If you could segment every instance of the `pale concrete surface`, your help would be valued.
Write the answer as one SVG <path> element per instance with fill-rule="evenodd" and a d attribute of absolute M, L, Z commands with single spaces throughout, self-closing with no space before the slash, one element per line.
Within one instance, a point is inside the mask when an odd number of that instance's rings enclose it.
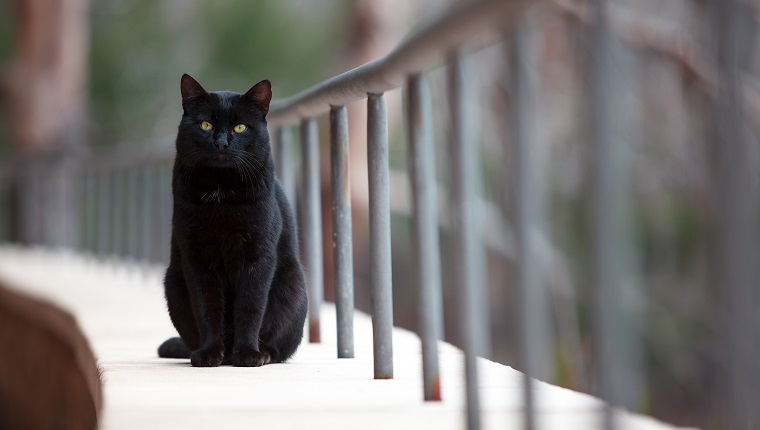
<path fill-rule="evenodd" d="M 73 313 L 87 336 L 104 371 L 105 405 L 101 421 L 103 429 L 306 429 L 464 429 L 463 358 L 459 350 L 448 344 L 441 343 L 441 358 L 443 403 L 422 402 L 420 344 L 415 334 L 401 329 L 394 330 L 394 352 L 395 380 L 373 381 L 371 320 L 368 316 L 357 312 L 355 324 L 356 359 L 336 359 L 334 308 L 326 305 L 322 314 L 324 343 L 319 345 L 304 343 L 291 362 L 255 368 L 192 368 L 187 360 L 158 359 L 156 347 L 175 332 L 169 320 L 162 294 L 160 269 L 146 270 L 123 263 L 102 263 L 79 255 L 0 247 L 0 279 L 18 289 L 56 303 Z M 480 363 L 484 429 L 519 429 L 521 421 L 521 374 L 511 368 L 483 359 Z M 539 382 L 538 393 L 540 429 L 597 429 L 600 401 L 590 396 Z M 653 419 L 620 411 L 621 429 L 660 429 L 673 428 Z"/>

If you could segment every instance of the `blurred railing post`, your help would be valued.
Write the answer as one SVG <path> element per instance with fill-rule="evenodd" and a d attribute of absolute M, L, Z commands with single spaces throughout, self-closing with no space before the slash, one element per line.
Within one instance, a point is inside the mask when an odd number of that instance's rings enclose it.
<path fill-rule="evenodd" d="M 133 262 L 138 260 L 138 256 L 140 245 L 139 241 L 140 237 L 140 205 L 141 199 L 140 186 L 140 169 L 135 167 L 128 167 L 124 169 L 127 180 L 127 189 L 126 206 L 125 211 L 127 215 L 126 224 L 126 251 L 125 256 L 132 260 Z"/>
<path fill-rule="evenodd" d="M 457 262 L 457 286 L 459 293 L 460 324 L 465 356 L 465 370 L 467 390 L 467 421 L 469 430 L 481 428 L 480 412 L 478 356 L 490 356 L 490 321 L 487 300 L 488 293 L 485 287 L 486 271 L 481 239 L 480 192 L 479 170 L 480 166 L 480 152 L 476 124 L 477 117 L 476 106 L 477 95 L 469 74 L 467 59 L 458 51 L 451 59 L 448 70 L 451 128 L 451 166 L 454 203 L 452 215 L 456 238 L 454 252 Z"/>
<path fill-rule="evenodd" d="M 374 379 L 393 379 L 393 345 L 392 338 L 393 318 L 391 264 L 391 253 L 388 156 L 388 136 L 385 98 L 383 94 L 368 94 L 368 121 L 367 125 L 368 141 L 369 218 L 370 222 L 370 284 L 372 300 L 372 310 L 374 370 Z"/>
<path fill-rule="evenodd" d="M 303 163 L 303 203 L 302 201 L 304 230 L 302 238 L 303 253 L 309 293 L 309 341 L 313 343 L 320 343 L 320 312 L 323 300 L 323 279 L 322 228 L 320 196 L 320 174 L 319 155 L 318 132 L 316 119 L 308 118 L 301 121 L 301 139 Z"/>
<path fill-rule="evenodd" d="M 146 228 L 146 239 L 145 262 L 154 265 L 163 263 L 161 251 L 163 244 L 164 239 L 162 226 L 165 222 L 162 218 L 161 206 L 166 203 L 162 201 L 162 166 L 158 163 L 154 163 L 148 170 L 151 179 L 146 184 L 147 188 L 146 193 L 151 204 L 150 210 L 146 212 L 149 224 Z"/>
<path fill-rule="evenodd" d="M 290 127 L 283 126 L 276 128 L 275 135 L 275 148 L 274 152 L 277 176 L 293 209 L 294 215 L 296 211 L 295 208 L 296 204 L 295 191 L 295 176 L 293 150 Z"/>
<path fill-rule="evenodd" d="M 481 428 L 478 371 L 478 356 L 490 356 L 490 326 L 489 312 L 486 300 L 487 292 L 485 286 L 486 273 L 484 252 L 481 237 L 481 226 L 479 170 L 479 145 L 476 125 L 477 117 L 477 94 L 469 75 L 467 60 L 458 50 L 451 58 L 448 70 L 448 82 L 451 128 L 451 154 L 453 179 L 452 183 L 454 207 L 452 213 L 456 237 L 454 251 L 458 261 L 457 274 L 461 335 L 465 357 L 465 365 L 467 400 L 467 423 L 470 430 Z"/>
<path fill-rule="evenodd" d="M 592 138 L 591 175 L 592 202 L 591 207 L 592 259 L 593 343 L 594 383 L 597 388 L 597 395 L 607 402 L 604 407 L 602 423 L 605 429 L 616 429 L 617 425 L 613 408 L 631 405 L 639 381 L 638 368 L 638 336 L 635 323 L 639 294 L 630 284 L 634 279 L 629 272 L 634 249 L 628 230 L 631 224 L 630 190 L 629 183 L 630 163 L 628 159 L 633 135 L 631 128 L 638 113 L 628 106 L 625 86 L 629 84 L 624 77 L 624 54 L 609 25 L 608 0 L 595 0 L 591 70 L 591 134 Z"/>
<path fill-rule="evenodd" d="M 615 154 L 614 149 L 615 136 L 611 126 L 610 110 L 612 102 L 609 98 L 611 81 L 609 32 L 606 22 L 606 0 L 594 0 L 596 18 L 593 47 L 592 78 L 592 135 L 594 152 L 592 161 L 593 179 L 593 205 L 592 212 L 593 236 L 592 255 L 594 338 L 594 373 L 595 383 L 598 387 L 598 395 L 607 402 L 603 407 L 603 429 L 610 430 L 617 428 L 613 417 L 612 405 L 619 402 L 618 388 L 615 382 L 614 369 L 616 358 L 615 332 L 614 328 L 616 315 L 618 311 L 616 291 L 619 282 L 615 256 L 617 255 L 615 239 L 617 214 L 614 205 Z"/>
<path fill-rule="evenodd" d="M 37 162 L 27 159 L 22 159 L 20 163 L 14 183 L 18 200 L 19 209 L 16 218 L 24 217 L 23 223 L 20 219 L 17 222 L 19 227 L 18 236 L 22 241 L 33 244 L 39 244 L 42 239 L 42 210 L 41 203 L 42 193 L 41 189 L 43 185 L 42 174 L 42 169 Z"/>
<path fill-rule="evenodd" d="M 96 253 L 101 258 L 106 256 L 111 248 L 111 235 L 109 231 L 110 221 L 111 201 L 111 175 L 102 167 L 97 170 L 97 238 L 97 248 Z"/>
<path fill-rule="evenodd" d="M 154 222 L 158 222 L 158 220 L 152 221 L 152 214 L 156 201 L 152 198 L 155 185 L 153 174 L 153 167 L 149 159 L 139 169 L 139 187 L 140 191 L 139 222 L 139 242 L 137 260 L 140 264 L 145 265 L 150 261 L 150 257 L 151 239 L 152 235 L 151 228 Z"/>
<path fill-rule="evenodd" d="M 514 201 L 516 244 L 516 255 L 515 268 L 517 281 L 518 301 L 516 322 L 519 328 L 520 364 L 524 377 L 524 429 L 529 430 L 537 429 L 536 416 L 536 402 L 533 378 L 544 379 L 548 376 L 550 356 L 548 293 L 540 275 L 542 269 L 538 260 L 537 236 L 543 230 L 545 189 L 543 179 L 546 171 L 543 164 L 545 146 L 539 121 L 545 117 L 540 110 L 539 89 L 537 71 L 534 67 L 534 34 L 528 21 L 517 25 L 511 51 L 511 68 L 513 103 L 512 139 L 513 145 L 512 181 L 514 188 Z"/>
<path fill-rule="evenodd" d="M 82 235 L 81 248 L 86 251 L 94 255 L 97 248 L 97 188 L 97 177 L 94 168 L 84 168 L 82 172 L 82 192 L 83 200 L 81 208 L 83 212 L 82 216 L 80 217 L 81 221 L 84 225 L 80 230 Z"/>
<path fill-rule="evenodd" d="M 172 232 L 173 203 L 172 186 L 172 182 L 173 168 L 171 164 L 164 165 L 162 164 L 159 168 L 160 204 L 159 213 L 160 211 L 160 237 L 162 238 L 161 245 L 162 243 L 159 260 L 163 265 L 168 265 L 169 261 Z"/>
<path fill-rule="evenodd" d="M 409 77 L 407 87 L 408 168 L 413 200 L 412 224 L 415 276 L 414 280 L 419 290 L 419 332 L 422 343 L 423 383 L 425 400 L 441 400 L 438 343 L 443 337 L 440 261 L 439 251 L 437 189 L 431 113 L 431 103 L 426 82 L 422 75 L 418 74 Z"/>
<path fill-rule="evenodd" d="M 746 112 L 742 75 L 753 67 L 750 63 L 752 50 L 757 37 L 744 15 L 750 13 L 750 5 L 736 0 L 726 0 L 714 5 L 717 48 L 718 95 L 712 113 L 717 128 L 713 144 L 715 159 L 714 208 L 715 226 L 714 247 L 715 265 L 713 275 L 714 290 L 718 292 L 721 336 L 720 349 L 715 354 L 722 358 L 721 373 L 723 386 L 716 398 L 720 400 L 721 426 L 734 429 L 756 429 L 760 424 L 760 414 L 758 407 L 760 396 L 760 291 L 758 286 L 760 257 L 759 241 L 760 233 L 760 148 Z"/>
<path fill-rule="evenodd" d="M 111 190 L 111 195 L 109 200 L 110 206 L 109 210 L 111 235 L 109 253 L 111 257 L 123 256 L 125 252 L 123 237 L 125 228 L 123 216 L 125 207 L 124 202 L 124 173 L 119 169 L 115 168 L 108 173 L 110 178 Z"/>
<path fill-rule="evenodd" d="M 353 327 L 354 305 L 353 263 L 350 180 L 348 148 L 348 118 L 345 106 L 333 106 L 330 111 L 331 155 L 332 217 L 333 228 L 334 284 L 337 325 L 337 340 L 338 358 L 354 358 L 354 342 Z"/>

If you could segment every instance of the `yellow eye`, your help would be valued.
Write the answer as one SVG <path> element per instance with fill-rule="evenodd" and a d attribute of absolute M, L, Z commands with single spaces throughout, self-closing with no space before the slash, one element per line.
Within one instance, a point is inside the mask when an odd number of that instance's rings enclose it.
<path fill-rule="evenodd" d="M 247 129 L 246 125 L 242 124 L 239 124 L 234 127 L 234 131 L 237 133 L 241 133 L 245 131 Z"/>
<path fill-rule="evenodd" d="M 210 122 L 206 121 L 202 121 L 200 126 L 201 126 L 202 129 L 206 131 L 209 131 L 213 129 L 213 125 Z"/>

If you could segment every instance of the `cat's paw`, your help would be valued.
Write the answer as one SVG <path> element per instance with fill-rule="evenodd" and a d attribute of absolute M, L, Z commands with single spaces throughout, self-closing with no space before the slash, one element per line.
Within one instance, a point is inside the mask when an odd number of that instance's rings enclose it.
<path fill-rule="evenodd" d="M 232 355 L 232 365 L 238 367 L 259 367 L 267 364 L 271 362 L 271 355 L 263 348 L 259 351 L 254 350 L 251 348 L 236 348 Z"/>
<path fill-rule="evenodd" d="M 190 356 L 192 366 L 199 367 L 216 367 L 221 365 L 224 357 L 224 347 L 212 346 L 210 347 L 205 347 L 192 352 Z"/>

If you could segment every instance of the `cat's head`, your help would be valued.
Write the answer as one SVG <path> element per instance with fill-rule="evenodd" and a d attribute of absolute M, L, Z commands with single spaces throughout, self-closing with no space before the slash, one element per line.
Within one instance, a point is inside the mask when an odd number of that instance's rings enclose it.
<path fill-rule="evenodd" d="M 244 94 L 225 91 L 208 92 L 194 79 L 185 73 L 181 80 L 182 107 L 184 112 L 179 127 L 177 139 L 177 151 L 178 161 L 195 166 L 200 165 L 236 168 L 248 164 L 260 165 L 271 158 L 266 118 L 272 94 L 270 82 L 266 80 L 259 82 Z"/>

